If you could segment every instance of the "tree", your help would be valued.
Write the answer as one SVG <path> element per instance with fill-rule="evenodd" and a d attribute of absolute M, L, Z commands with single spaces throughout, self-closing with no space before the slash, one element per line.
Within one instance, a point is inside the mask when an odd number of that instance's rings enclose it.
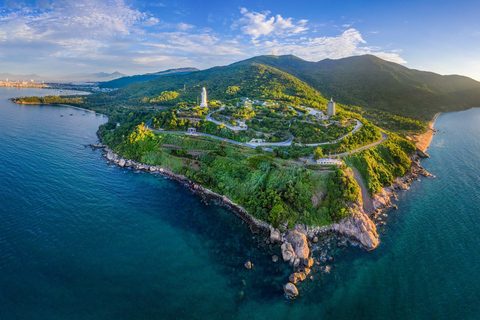
<path fill-rule="evenodd" d="M 321 147 L 317 146 L 317 147 L 314 151 L 314 159 L 318 159 L 323 157 L 323 151 Z"/>

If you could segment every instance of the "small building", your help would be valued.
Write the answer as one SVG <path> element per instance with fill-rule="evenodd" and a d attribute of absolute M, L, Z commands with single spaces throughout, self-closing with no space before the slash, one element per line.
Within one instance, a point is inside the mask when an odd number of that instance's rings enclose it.
<path fill-rule="evenodd" d="M 187 129 L 187 133 L 190 134 L 192 134 L 196 133 L 196 128 L 192 127 L 191 127 Z"/>
<path fill-rule="evenodd" d="M 321 158 L 319 159 L 317 159 L 316 162 L 319 165 L 333 165 L 338 166 L 338 167 L 342 165 L 342 161 L 343 160 L 339 159 Z"/>
<path fill-rule="evenodd" d="M 328 102 L 327 107 L 327 114 L 328 116 L 332 116 L 335 115 L 335 102 L 333 102 L 333 98 L 330 98 L 332 99 Z"/>

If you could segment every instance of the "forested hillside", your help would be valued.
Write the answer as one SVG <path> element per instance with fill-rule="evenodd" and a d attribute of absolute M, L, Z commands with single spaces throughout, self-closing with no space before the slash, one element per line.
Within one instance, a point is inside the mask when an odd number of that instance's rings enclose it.
<path fill-rule="evenodd" d="M 353 105 L 361 107 L 365 110 L 378 110 L 400 116 L 423 120 L 430 120 L 435 113 L 443 111 L 460 110 L 480 105 L 480 83 L 467 77 L 454 75 L 444 76 L 430 72 L 411 69 L 395 63 L 386 61 L 372 55 L 356 56 L 335 60 L 327 59 L 317 62 L 310 62 L 291 55 L 287 56 L 259 56 L 237 63 L 238 65 L 254 63 L 259 63 L 270 66 L 291 74 L 318 90 L 326 97 L 333 97 L 337 101 L 347 105 Z"/>

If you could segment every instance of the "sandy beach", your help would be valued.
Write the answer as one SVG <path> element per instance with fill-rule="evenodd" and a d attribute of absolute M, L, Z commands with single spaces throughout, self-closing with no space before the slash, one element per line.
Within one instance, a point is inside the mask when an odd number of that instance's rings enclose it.
<path fill-rule="evenodd" d="M 415 144 L 418 149 L 425 152 L 429 145 L 435 131 L 434 131 L 433 127 L 435 120 L 441 113 L 437 113 L 434 117 L 428 124 L 428 131 L 422 134 L 412 136 L 411 139 Z"/>

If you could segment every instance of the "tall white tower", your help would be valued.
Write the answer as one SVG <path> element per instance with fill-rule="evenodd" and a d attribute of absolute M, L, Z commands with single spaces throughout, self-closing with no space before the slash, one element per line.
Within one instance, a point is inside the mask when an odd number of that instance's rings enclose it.
<path fill-rule="evenodd" d="M 332 116 L 335 115 L 335 102 L 333 102 L 333 98 L 330 98 L 332 99 L 328 102 L 327 107 L 327 114 L 328 116 Z"/>
<path fill-rule="evenodd" d="M 205 87 L 204 86 L 201 94 L 202 98 L 201 102 L 200 107 L 205 107 L 209 106 L 207 104 L 207 95 Z"/>

